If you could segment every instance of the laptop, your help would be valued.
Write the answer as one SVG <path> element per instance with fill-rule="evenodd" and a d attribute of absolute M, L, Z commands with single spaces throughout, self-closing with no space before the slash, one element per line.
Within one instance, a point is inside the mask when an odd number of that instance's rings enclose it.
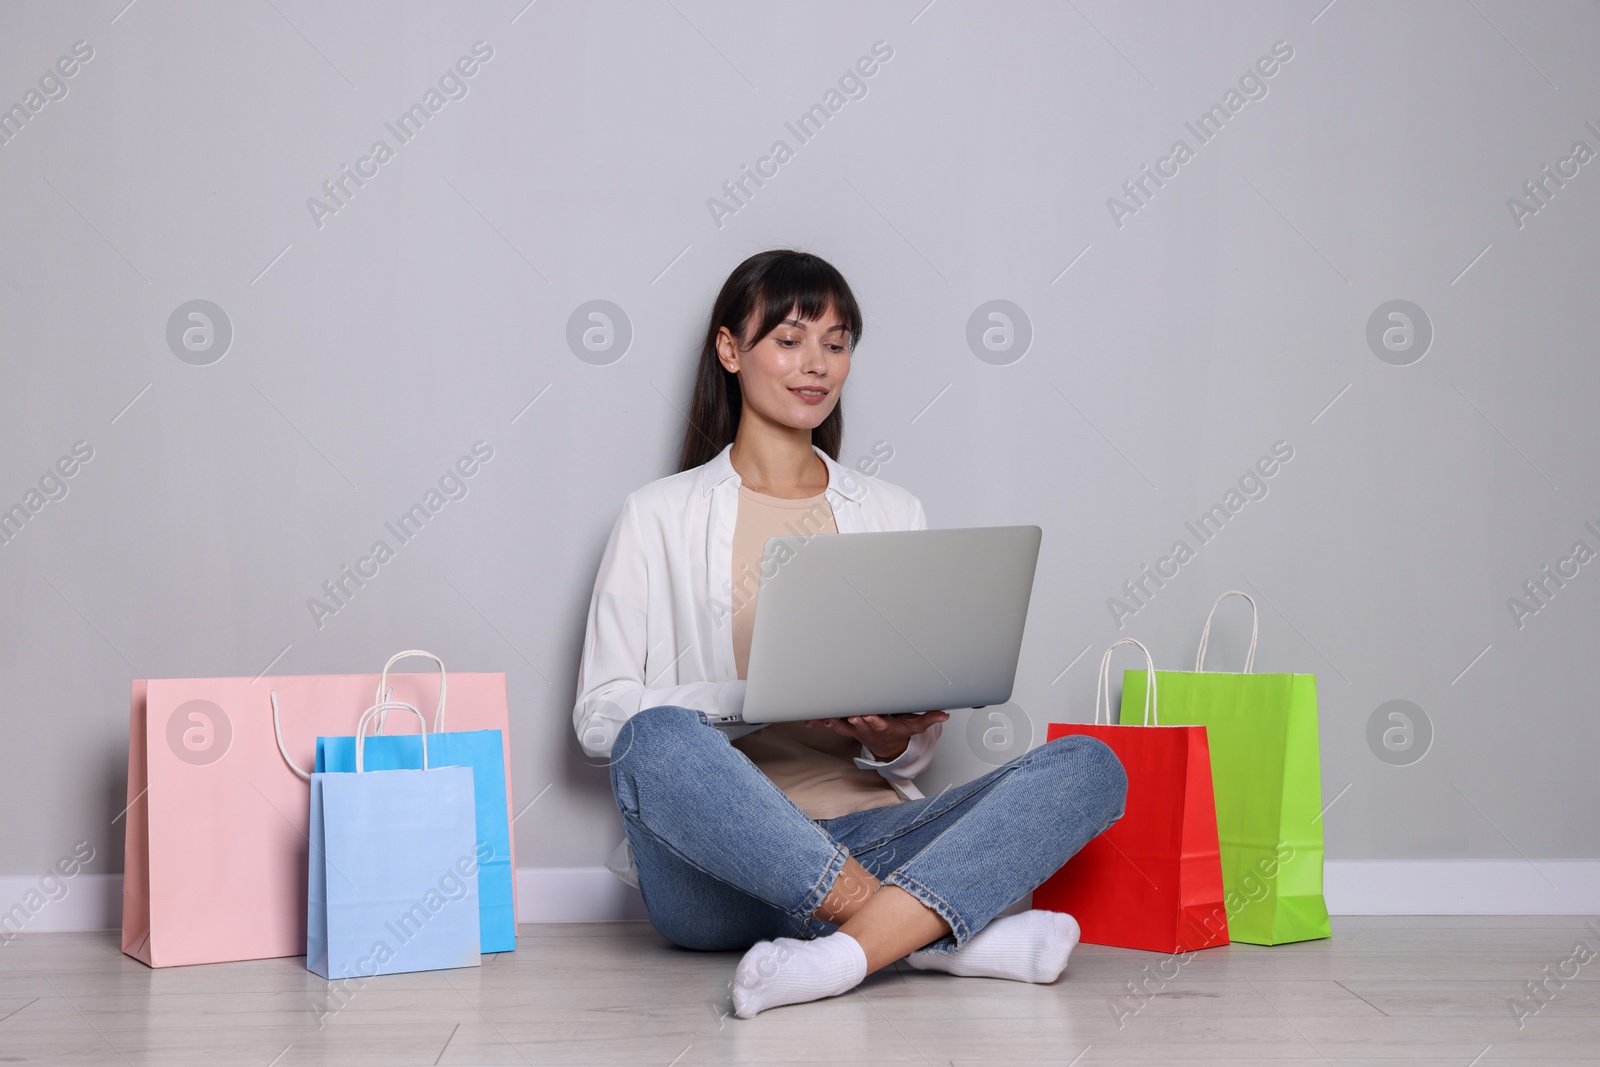
<path fill-rule="evenodd" d="M 883 715 L 988 706 L 1008 701 L 1013 688 L 1041 538 L 1041 527 L 1031 525 L 774 537 L 766 542 L 747 669 L 743 713 L 712 722 L 770 723 L 871 714 Z"/>

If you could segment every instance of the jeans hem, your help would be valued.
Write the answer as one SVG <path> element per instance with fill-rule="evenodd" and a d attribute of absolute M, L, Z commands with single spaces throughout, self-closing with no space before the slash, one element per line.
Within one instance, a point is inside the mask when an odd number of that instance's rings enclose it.
<path fill-rule="evenodd" d="M 804 931 L 811 937 L 815 936 L 815 929 L 812 924 L 823 921 L 816 918 L 813 913 L 822 906 L 847 861 L 852 857 L 846 845 L 835 843 L 835 852 L 821 876 L 796 911 L 790 913 L 792 917 L 801 923 Z"/>
<path fill-rule="evenodd" d="M 884 885 L 894 885 L 911 894 L 920 902 L 940 915 L 949 926 L 955 945 L 950 951 L 958 950 L 966 944 L 969 937 L 967 925 L 951 905 L 925 886 L 896 870 L 882 880 Z"/>

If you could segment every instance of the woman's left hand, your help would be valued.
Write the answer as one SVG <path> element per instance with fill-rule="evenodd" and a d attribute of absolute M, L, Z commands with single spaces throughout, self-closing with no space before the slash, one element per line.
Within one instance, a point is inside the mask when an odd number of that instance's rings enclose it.
<path fill-rule="evenodd" d="M 868 715 L 837 718 L 806 720 L 807 726 L 829 729 L 853 739 L 866 746 L 879 761 L 896 759 L 906 751 L 911 737 L 949 718 L 948 712 L 941 710 L 923 712 L 892 715 Z"/>

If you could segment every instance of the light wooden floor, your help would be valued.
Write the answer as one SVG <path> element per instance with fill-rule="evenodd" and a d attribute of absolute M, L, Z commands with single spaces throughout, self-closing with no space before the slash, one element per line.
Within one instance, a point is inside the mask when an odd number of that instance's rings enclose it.
<path fill-rule="evenodd" d="M 1168 980 L 1176 962 L 1158 954 L 1080 945 L 1064 978 L 1049 987 L 917 972 L 903 966 L 879 972 L 844 997 L 772 1010 L 748 1022 L 731 1015 L 727 987 L 738 953 L 698 954 L 672 948 L 645 923 L 522 926 L 519 951 L 485 959 L 482 968 L 376 978 L 340 1007 L 298 958 L 152 971 L 119 953 L 115 934 L 26 934 L 0 948 L 0 1063 L 183 1065 L 426 1064 L 644 1064 L 666 1067 L 713 1063 L 815 1064 L 1005 1064 L 1091 1067 L 1102 1063 L 1364 1065 L 1600 1064 L 1600 957 L 1591 962 L 1519 1030 L 1506 1001 L 1524 996 L 1524 983 L 1556 971 L 1580 940 L 1600 952 L 1600 940 L 1581 917 L 1410 918 L 1335 918 L 1333 940 L 1270 948 L 1234 946 L 1199 953 Z M 1143 980 L 1151 995 L 1133 1000 L 1126 986 Z"/>

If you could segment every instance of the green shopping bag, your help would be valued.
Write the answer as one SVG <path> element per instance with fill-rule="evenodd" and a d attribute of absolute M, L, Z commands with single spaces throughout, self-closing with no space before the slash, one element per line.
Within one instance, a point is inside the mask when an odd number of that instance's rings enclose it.
<path fill-rule="evenodd" d="M 1331 929 L 1323 895 L 1324 844 L 1321 821 L 1321 795 L 1316 677 L 1309 674 L 1253 674 L 1259 618 L 1253 597 L 1232 589 L 1216 599 L 1202 631 L 1194 672 L 1157 671 L 1163 723 L 1205 725 L 1209 740 L 1229 935 L 1233 942 L 1268 945 L 1330 937 Z M 1252 635 L 1242 674 L 1202 671 L 1212 618 L 1222 600 L 1231 595 L 1243 596 L 1253 607 Z M 1128 669 L 1124 675 L 1122 724 L 1132 725 L 1144 700 L 1146 672 Z"/>

